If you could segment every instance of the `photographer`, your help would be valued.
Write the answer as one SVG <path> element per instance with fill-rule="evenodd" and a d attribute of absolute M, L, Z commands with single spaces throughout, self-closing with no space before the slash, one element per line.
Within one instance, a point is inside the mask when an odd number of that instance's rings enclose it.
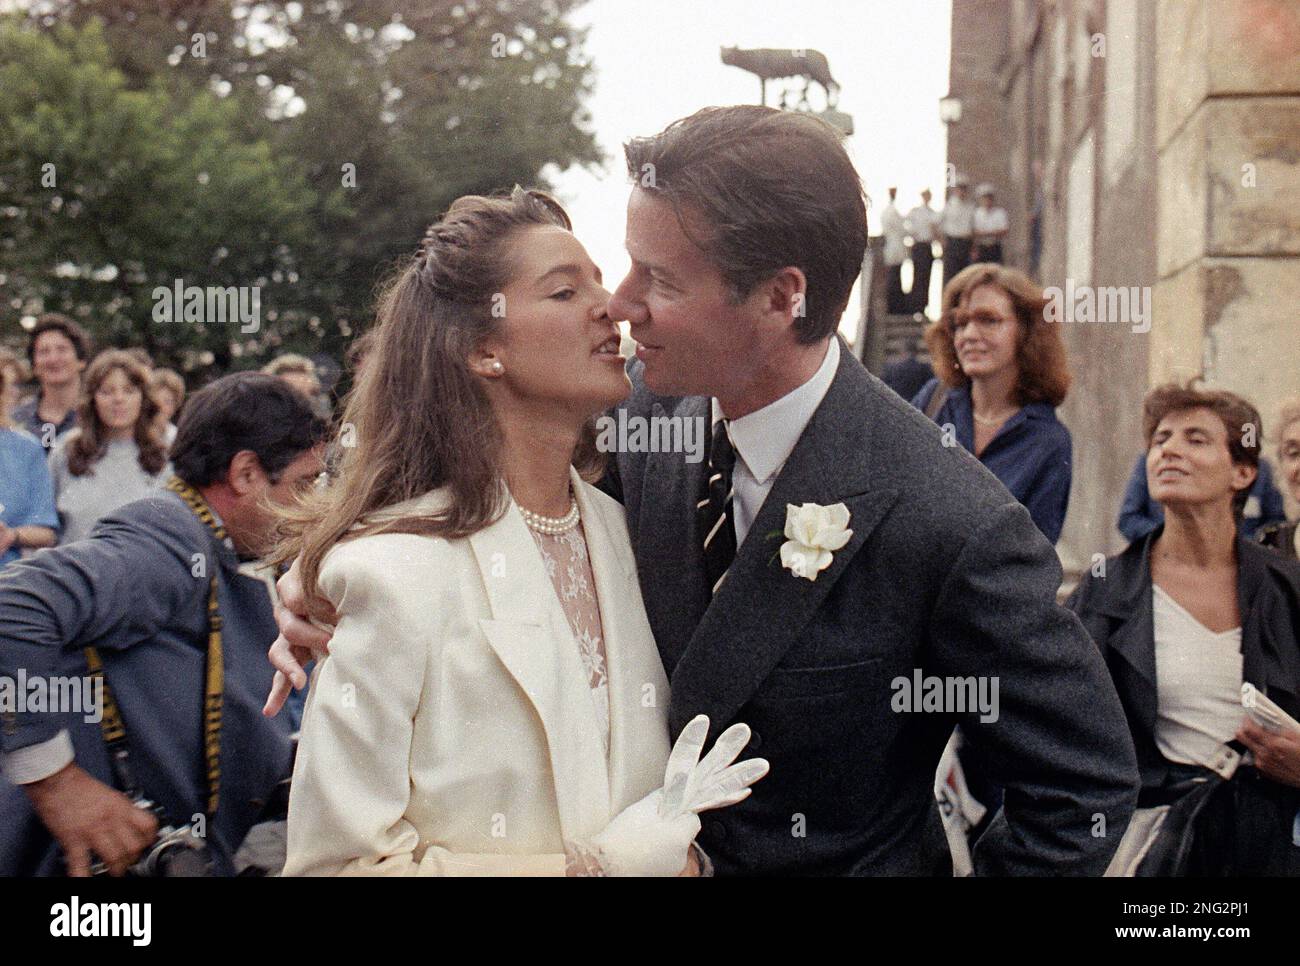
<path fill-rule="evenodd" d="M 234 874 L 233 855 L 292 764 L 288 724 L 261 717 L 260 709 L 272 677 L 264 655 L 277 632 L 267 583 L 243 571 L 270 546 L 275 504 L 311 485 L 321 470 L 325 426 L 299 394 L 281 380 L 263 374 L 243 373 L 221 378 L 193 396 L 182 418 L 171 454 L 176 475 L 161 493 L 136 501 L 101 519 L 88 538 L 14 564 L 0 576 L 0 680 L 52 683 L 56 678 L 89 678 L 103 702 L 91 712 L 24 701 L 0 713 L 0 815 L 0 875 L 88 874 L 97 859 L 116 875 L 156 853 L 159 827 L 194 831 L 182 837 L 200 858 L 183 864 L 221 875 Z"/>

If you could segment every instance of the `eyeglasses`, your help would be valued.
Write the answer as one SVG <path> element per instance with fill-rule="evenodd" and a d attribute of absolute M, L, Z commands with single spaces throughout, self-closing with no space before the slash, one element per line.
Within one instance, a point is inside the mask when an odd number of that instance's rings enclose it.
<path fill-rule="evenodd" d="M 1007 319 L 988 311 L 956 309 L 947 314 L 945 318 L 945 324 L 950 333 L 955 334 L 959 332 L 969 324 L 973 323 L 982 331 L 991 331 L 1013 320 Z"/>

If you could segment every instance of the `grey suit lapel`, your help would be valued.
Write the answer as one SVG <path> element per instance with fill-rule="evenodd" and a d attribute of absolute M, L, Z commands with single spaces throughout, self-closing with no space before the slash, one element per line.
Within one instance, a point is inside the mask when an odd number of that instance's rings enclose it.
<path fill-rule="evenodd" d="M 880 472 L 881 454 L 872 450 L 869 376 L 846 350 L 832 385 L 778 477 L 752 525 L 723 584 L 711 602 L 672 673 L 670 722 L 674 733 L 696 714 L 708 713 L 714 735 L 728 724 L 777 664 L 898 496 Z M 812 582 L 781 567 L 778 555 L 788 505 L 808 502 L 827 505 L 842 502 L 850 509 L 850 543 L 834 554 L 833 563 Z"/>

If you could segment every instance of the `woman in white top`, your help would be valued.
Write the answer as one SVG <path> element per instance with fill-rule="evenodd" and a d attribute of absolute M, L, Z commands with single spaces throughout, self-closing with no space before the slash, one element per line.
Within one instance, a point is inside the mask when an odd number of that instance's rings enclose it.
<path fill-rule="evenodd" d="M 57 443 L 50 457 L 50 468 L 61 525 L 60 544 L 84 539 L 101 518 L 124 505 L 144 497 L 165 484 L 172 474 L 164 444 L 155 432 L 156 407 L 149 390 L 149 371 L 126 351 L 108 349 L 96 356 L 86 372 L 83 396 L 78 410 L 78 426 Z"/>
<path fill-rule="evenodd" d="M 600 277 L 555 200 L 518 187 L 507 197 L 463 197 L 428 231 L 418 256 L 397 275 L 381 299 L 375 345 L 342 418 L 340 478 L 289 517 L 283 558 L 294 557 L 315 616 L 337 624 L 308 694 L 289 808 L 287 874 L 686 874 L 695 870 L 696 811 L 738 801 L 767 768 L 761 759 L 730 765 L 749 736 L 740 725 L 695 768 L 708 719 L 688 725 L 670 762 L 667 726 L 668 686 L 643 608 L 621 505 L 587 483 L 601 471 L 592 419 L 630 391 Z"/>
<path fill-rule="evenodd" d="M 1252 721 L 1243 708 L 1243 685 L 1248 683 L 1294 718 L 1300 718 L 1300 565 L 1239 536 L 1237 524 L 1257 471 L 1262 430 L 1259 414 L 1249 402 L 1229 392 L 1170 384 L 1150 391 L 1143 406 L 1148 445 L 1146 468 L 1150 494 L 1165 507 L 1165 524 L 1085 576 L 1069 603 L 1101 648 L 1132 729 L 1142 780 L 1140 807 L 1169 804 L 1200 779 L 1229 779 L 1206 800 L 1194 824 L 1184 873 L 1190 875 L 1300 875 L 1300 731 L 1269 731 Z"/>

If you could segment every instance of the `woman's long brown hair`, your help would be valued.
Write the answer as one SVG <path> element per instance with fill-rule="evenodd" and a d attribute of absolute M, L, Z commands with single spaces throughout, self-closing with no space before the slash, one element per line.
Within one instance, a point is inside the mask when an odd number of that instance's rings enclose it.
<path fill-rule="evenodd" d="M 133 438 L 138 450 L 138 460 L 142 469 L 150 475 L 157 475 L 167 463 L 166 448 L 152 428 L 158 410 L 149 392 L 149 372 L 134 356 L 124 350 L 106 350 L 97 355 L 88 368 L 78 412 L 78 432 L 69 441 L 67 453 L 68 472 L 75 477 L 91 473 L 94 465 L 107 453 L 108 439 L 106 428 L 96 406 L 95 395 L 106 379 L 116 370 L 121 370 L 132 385 L 140 391 L 142 396 L 140 413 L 133 428 Z"/>
<path fill-rule="evenodd" d="M 471 354 L 499 323 L 493 315 L 493 296 L 506 288 L 511 270 L 507 244 L 515 231 L 535 225 L 556 225 L 570 231 L 572 223 L 557 201 L 542 192 L 516 188 L 507 196 L 464 196 L 453 203 L 443 218 L 428 229 L 420 250 L 387 281 L 379 296 L 374 341 L 359 379 L 344 406 L 336 442 L 343 455 L 336 481 L 280 513 L 280 544 L 273 559 L 281 563 L 297 556 L 310 611 L 317 616 L 322 604 L 315 594 L 323 557 L 339 539 L 384 532 L 403 532 L 454 539 L 475 533 L 502 517 L 507 505 L 500 463 L 502 437 L 486 394 L 468 366 Z M 378 512 L 444 486 L 449 492 L 445 508 L 433 515 L 377 516 Z M 592 422 L 574 454 L 574 464 L 590 479 L 600 471 Z"/>
<path fill-rule="evenodd" d="M 1018 405 L 1044 401 L 1054 407 L 1062 405 L 1071 384 L 1071 375 L 1058 324 L 1048 321 L 1045 312 L 1048 301 L 1042 288 L 1021 271 L 994 263 L 976 263 L 965 268 L 945 284 L 942 296 L 942 316 L 925 329 L 924 338 L 931 354 L 933 370 L 941 383 L 953 389 L 970 384 L 970 378 L 960 369 L 949 321 L 966 296 L 980 286 L 991 285 L 1002 290 L 1011 301 L 1020 325 L 1016 353 L 1018 380 L 1014 395 Z"/>

